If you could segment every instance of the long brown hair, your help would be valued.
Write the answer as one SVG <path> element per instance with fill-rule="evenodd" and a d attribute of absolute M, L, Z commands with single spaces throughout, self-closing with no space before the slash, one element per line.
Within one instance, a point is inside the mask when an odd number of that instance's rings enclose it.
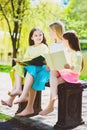
<path fill-rule="evenodd" d="M 43 34 L 43 38 L 42 43 L 47 45 L 45 36 L 44 35 L 44 34 L 41 29 L 37 28 L 34 28 L 30 31 L 29 36 L 29 41 L 28 39 L 29 43 L 30 46 L 34 45 L 34 42 L 31 37 L 32 37 L 34 32 L 38 30 L 40 30 Z"/>
<path fill-rule="evenodd" d="M 81 49 L 78 36 L 77 35 L 75 32 L 76 31 L 66 31 L 63 35 L 64 39 L 67 39 L 70 47 L 74 50 L 77 51 L 81 51 Z"/>
<path fill-rule="evenodd" d="M 81 51 L 81 47 L 80 47 L 79 39 L 75 31 L 72 30 L 72 31 L 67 31 L 63 34 L 63 37 L 65 39 L 68 40 L 69 45 L 71 47 L 71 49 L 75 50 L 75 51 Z M 82 58 L 82 69 L 81 70 L 83 69 L 84 66 L 84 59 Z M 84 57 L 82 56 L 82 57 Z"/>

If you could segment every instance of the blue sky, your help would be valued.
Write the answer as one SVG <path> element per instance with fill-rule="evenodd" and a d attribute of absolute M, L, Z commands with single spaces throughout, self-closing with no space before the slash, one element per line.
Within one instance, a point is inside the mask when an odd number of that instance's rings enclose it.
<path fill-rule="evenodd" d="M 50 1 L 54 3 L 60 4 L 60 6 L 66 6 L 68 4 L 69 0 L 31 0 L 32 3 L 34 4 L 38 4 L 39 2 L 40 1 L 44 1 L 42 2 L 46 1 Z"/>

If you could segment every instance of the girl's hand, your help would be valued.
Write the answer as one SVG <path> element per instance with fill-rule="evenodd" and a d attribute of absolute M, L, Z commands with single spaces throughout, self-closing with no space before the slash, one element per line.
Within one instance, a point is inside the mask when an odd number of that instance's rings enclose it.
<path fill-rule="evenodd" d="M 46 66 L 46 70 L 50 70 L 50 67 L 48 66 Z"/>
<path fill-rule="evenodd" d="M 70 66 L 69 64 L 65 64 L 64 67 L 65 69 L 69 69 L 73 70 L 74 68 L 74 66 Z"/>
<path fill-rule="evenodd" d="M 70 65 L 69 64 L 65 64 L 64 67 L 66 69 L 71 69 Z"/>

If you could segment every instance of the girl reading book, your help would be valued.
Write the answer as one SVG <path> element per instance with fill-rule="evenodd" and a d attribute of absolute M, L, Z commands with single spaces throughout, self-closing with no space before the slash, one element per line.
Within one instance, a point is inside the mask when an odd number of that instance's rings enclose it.
<path fill-rule="evenodd" d="M 34 59 L 38 59 L 39 56 L 39 60 L 38 65 L 36 61 L 34 64 L 25 66 L 25 68 L 23 65 L 24 70 L 24 74 L 25 80 L 23 90 L 21 93 L 20 88 L 17 83 L 20 82 L 21 82 L 20 77 L 16 72 L 16 83 L 15 83 L 16 85 L 12 91 L 12 92 L 9 93 L 10 96 L 8 100 L 4 101 L 2 99 L 2 104 L 5 105 L 12 106 L 12 104 L 14 100 L 17 95 L 21 95 L 20 96 L 14 103 L 16 104 L 22 102 L 28 101 L 28 103 L 26 107 L 23 112 L 22 112 L 17 115 L 21 116 L 25 116 L 31 114 L 35 113 L 34 112 L 33 108 L 34 100 L 36 95 L 36 91 L 40 91 L 44 89 L 45 89 L 45 83 L 49 81 L 49 70 L 46 70 L 46 65 L 43 59 L 44 59 L 44 55 L 46 52 L 47 54 L 49 50 L 47 46 L 46 41 L 44 34 L 41 29 L 37 28 L 33 28 L 35 29 L 32 29 L 29 35 L 29 46 L 24 56 L 24 60 L 29 60 L 29 61 Z M 15 71 L 17 72 L 20 70 L 16 71 L 18 70 Z M 41 60 L 40 58 L 41 56 Z"/>
<path fill-rule="evenodd" d="M 67 49 L 65 50 L 69 57 L 69 61 L 68 63 L 64 65 L 64 69 L 60 70 L 51 70 L 50 79 L 50 100 L 48 106 L 38 114 L 43 115 L 45 115 L 53 111 L 54 110 L 54 106 L 55 100 L 56 100 L 58 96 L 57 97 L 58 92 L 57 89 L 58 85 L 63 83 L 66 82 L 77 84 L 80 84 L 80 82 L 79 78 L 80 72 L 83 67 L 83 63 L 81 51 L 78 37 L 74 31 L 68 31 L 63 34 L 64 47 L 65 45 Z"/>

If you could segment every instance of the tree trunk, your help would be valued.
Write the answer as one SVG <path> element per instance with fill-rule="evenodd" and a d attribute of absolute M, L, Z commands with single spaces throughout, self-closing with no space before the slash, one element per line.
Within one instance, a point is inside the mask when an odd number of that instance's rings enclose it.
<path fill-rule="evenodd" d="M 18 32 L 18 27 L 19 29 L 18 22 L 15 22 L 14 25 L 14 29 L 13 33 L 11 37 L 13 48 L 13 58 L 16 58 L 17 57 L 17 53 L 18 47 L 17 49 L 17 44 L 18 36 L 17 38 Z M 15 61 L 12 61 L 12 66 L 14 66 L 16 64 Z"/>

